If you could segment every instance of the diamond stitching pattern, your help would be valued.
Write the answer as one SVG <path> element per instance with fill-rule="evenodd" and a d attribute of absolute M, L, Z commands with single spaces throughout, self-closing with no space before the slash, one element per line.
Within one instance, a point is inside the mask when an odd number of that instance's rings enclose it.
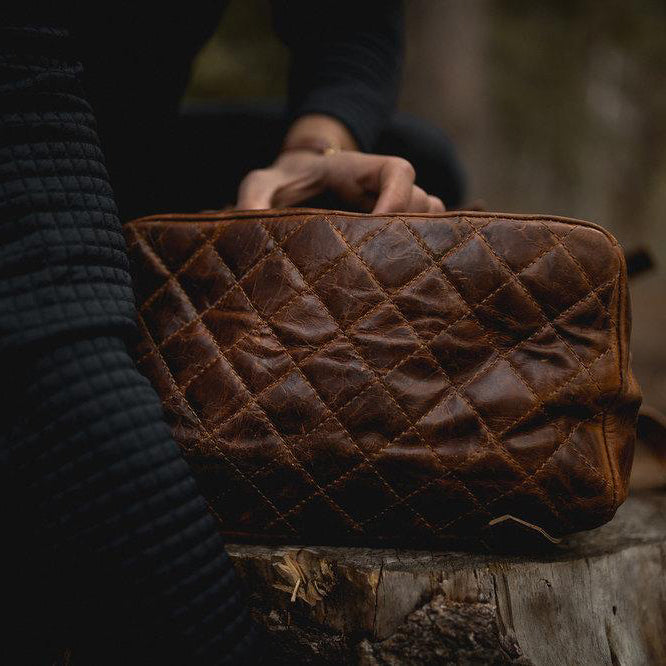
<path fill-rule="evenodd" d="M 342 514 L 354 530 L 360 529 L 357 524 L 345 511 L 326 496 L 325 493 L 312 477 L 302 467 L 295 457 L 290 448 L 265 411 L 253 397 L 250 397 L 252 404 L 262 411 L 266 418 L 266 423 L 282 443 L 293 465 L 302 472 L 304 477 L 316 488 L 316 494 L 322 494 L 331 502 L 333 507 L 337 512 Z M 235 378 L 249 395 L 252 396 L 251 392 L 218 346 L 218 352 L 223 359 L 227 361 L 227 366 Z M 180 286 L 180 291 L 188 303 L 193 307 L 186 292 Z M 206 332 L 210 337 L 213 343 L 217 346 L 217 342 L 211 332 L 206 328 Z M 160 259 L 155 255 L 156 260 L 161 263 Z M 162 266 L 167 270 L 167 266 Z"/>
<path fill-rule="evenodd" d="M 215 246 L 228 223 L 240 230 L 240 220 L 189 223 L 180 258 L 177 239 L 169 238 L 169 222 L 154 221 L 130 223 L 129 243 L 139 281 L 142 261 L 150 274 L 168 273 L 166 281 L 139 302 L 142 331 L 150 340 L 138 362 L 140 368 L 163 368 L 171 395 L 161 395 L 166 406 L 175 399 L 184 402 L 202 437 L 212 449 L 240 413 L 257 410 L 280 442 L 280 461 L 296 471 L 299 480 L 280 510 L 253 481 L 263 479 L 272 463 L 244 470 L 228 456 L 235 449 L 227 438 L 221 460 L 269 506 L 275 518 L 264 527 L 269 534 L 300 533 L 313 501 L 332 510 L 331 521 L 350 536 L 382 540 L 381 519 L 404 507 L 414 533 L 444 538 L 489 518 L 506 499 L 527 491 L 563 533 L 577 529 L 576 518 L 542 481 L 555 472 L 553 462 L 564 447 L 594 481 L 616 496 L 616 480 L 576 447 L 576 433 L 582 428 L 597 428 L 609 409 L 608 378 L 595 376 L 607 355 L 621 360 L 619 283 L 622 278 L 616 250 L 595 228 L 557 222 L 557 234 L 543 218 L 502 219 L 509 234 L 511 225 L 533 225 L 540 247 L 529 247 L 522 262 L 515 241 L 492 243 L 504 233 L 493 216 L 466 214 L 460 218 L 355 217 L 336 214 L 334 224 L 326 214 L 290 214 L 290 218 L 249 218 L 242 221 L 262 243 L 251 261 L 232 259 L 245 270 L 233 272 Z M 589 394 L 580 417 L 556 417 L 549 432 L 556 432 L 550 452 L 535 469 L 526 470 L 502 442 L 518 426 L 529 429 L 573 383 L 582 381 Z M 575 276 L 585 293 L 554 316 L 521 279 L 521 275 L 562 250 L 576 268 Z M 435 417 L 439 406 L 455 398 L 470 409 L 471 453 L 452 465 L 441 457 L 421 424 Z M 347 468 L 320 485 L 303 465 L 305 447 L 328 431 L 362 457 L 347 456 Z M 319 390 L 313 382 L 311 358 L 326 369 L 327 350 L 339 349 L 342 343 L 352 351 L 360 382 L 341 404 L 318 376 Z M 582 303 L 605 316 L 613 327 L 593 332 L 597 346 L 586 364 L 555 327 Z M 220 366 L 233 378 L 239 393 L 217 419 L 187 402 L 188 388 Z M 550 338 L 574 365 L 573 374 L 562 370 L 548 392 L 533 387 L 512 354 L 530 342 L 530 353 L 521 355 L 521 367 L 549 355 L 539 344 Z M 480 325 L 492 352 L 462 377 L 452 374 L 448 358 L 455 358 L 458 324 L 468 319 Z M 378 469 L 394 457 L 418 451 L 432 470 L 419 486 L 407 494 L 394 488 Z M 202 256 L 217 256 L 223 285 L 212 302 L 194 307 L 191 294 L 181 284 Z M 445 480 L 466 498 L 456 515 L 430 522 L 413 503 Z M 239 322 L 239 335 L 218 340 L 208 329 L 205 315 L 223 312 L 233 293 L 244 295 L 253 316 Z M 353 260 L 364 282 L 363 304 L 347 322 L 338 291 L 330 292 L 323 284 L 339 285 L 337 268 Z M 165 316 L 154 304 L 175 287 L 182 298 L 181 308 L 197 314 L 158 341 L 150 335 L 153 316 Z M 189 339 L 203 330 L 220 355 L 184 369 L 169 360 L 169 348 L 184 349 Z M 606 251 L 616 270 L 601 283 L 574 255 L 580 234 Z M 237 366 L 240 351 L 260 333 L 279 362 L 277 376 L 263 371 L 260 344 L 252 360 L 270 380 L 253 381 L 252 365 Z M 395 414 L 400 425 L 383 435 L 379 420 L 364 427 L 363 440 L 357 440 L 344 422 L 353 407 L 372 419 L 374 411 Z M 494 324 L 492 314 L 505 304 L 510 284 L 513 303 L 532 308 L 507 339 Z M 490 461 L 491 450 L 508 478 L 489 493 L 475 486 L 475 470 Z M 481 282 L 462 293 L 443 268 L 454 263 L 464 280 L 466 261 Z M 357 511 L 362 484 L 376 484 L 372 515 Z M 431 345 L 437 339 L 446 339 L 454 356 L 438 358 Z M 452 307 L 438 310 L 428 291 L 432 284 Z M 213 503 L 233 502 L 233 488 L 219 490 Z M 300 401 L 275 410 L 279 395 L 297 395 Z M 166 238 L 171 271 L 160 257 L 160 238 Z M 289 286 L 283 297 L 269 287 L 276 279 Z M 230 525 L 228 531 L 258 533 L 258 527 Z M 160 227 L 148 246 L 145 234 L 151 224 Z M 502 382 L 513 400 L 502 407 Z M 622 377 L 612 385 L 617 399 L 623 390 Z M 470 242 L 476 243 L 475 258 L 465 255 Z M 481 310 L 492 302 L 489 316 L 479 319 Z M 501 247 L 511 248 L 510 262 L 501 255 Z M 187 377 L 179 388 L 174 376 L 179 373 Z M 410 450 L 399 444 L 409 432 Z M 322 297 L 334 298 L 335 313 Z M 146 363 L 151 356 L 159 357 L 160 365 Z M 428 315 L 417 324 L 421 306 Z"/>

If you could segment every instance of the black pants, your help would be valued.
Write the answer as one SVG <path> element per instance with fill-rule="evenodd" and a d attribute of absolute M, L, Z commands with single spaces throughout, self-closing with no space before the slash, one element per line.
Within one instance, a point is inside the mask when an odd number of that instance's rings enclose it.
<path fill-rule="evenodd" d="M 111 177 L 123 219 L 159 212 L 191 212 L 206 209 L 218 209 L 235 202 L 239 183 L 250 170 L 270 164 L 279 150 L 286 128 L 284 112 L 280 104 L 262 103 L 227 105 L 206 103 L 185 105 L 172 130 L 168 131 L 156 154 L 134 161 L 132 146 L 124 146 L 122 161 L 115 164 Z M 448 208 L 460 207 L 464 196 L 464 177 L 452 144 L 440 130 L 411 115 L 397 113 L 381 136 L 373 152 L 402 156 L 413 164 L 417 173 L 417 183 L 430 193 L 440 197 Z M 345 209 L 345 205 L 331 196 L 323 195 L 307 204 L 324 207 Z M 137 165 L 143 165 L 142 172 L 137 173 Z"/>

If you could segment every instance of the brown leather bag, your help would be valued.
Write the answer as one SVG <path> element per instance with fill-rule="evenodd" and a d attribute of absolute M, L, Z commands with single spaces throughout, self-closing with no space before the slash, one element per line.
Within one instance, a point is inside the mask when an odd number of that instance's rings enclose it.
<path fill-rule="evenodd" d="M 556 536 L 597 526 L 609 520 L 626 497 L 640 394 L 629 365 L 630 317 L 624 257 L 613 236 L 593 224 L 564 218 L 467 212 L 432 215 L 370 215 L 300 209 L 296 210 L 151 216 L 126 225 L 142 335 L 135 351 L 139 369 L 152 381 L 164 404 L 167 418 L 227 538 L 269 541 L 424 545 L 480 535 L 508 516 Z"/>

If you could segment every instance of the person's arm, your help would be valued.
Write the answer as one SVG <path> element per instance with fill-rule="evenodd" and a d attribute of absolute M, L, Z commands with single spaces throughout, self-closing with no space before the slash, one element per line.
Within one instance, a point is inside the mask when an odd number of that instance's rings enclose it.
<path fill-rule="evenodd" d="M 311 114 L 325 114 L 339 120 L 350 132 L 361 150 L 370 151 L 393 110 L 398 95 L 404 46 L 403 0 L 323 0 L 317 3 L 306 0 L 272 0 L 275 31 L 289 48 L 291 57 L 289 76 L 288 105 L 292 120 Z"/>
<path fill-rule="evenodd" d="M 3 370 L 2 432 L 0 455 L 3 475 L 12 480 L 11 512 L 18 512 L 52 560 L 67 563 L 67 571 L 53 571 L 72 583 L 60 605 L 65 614 L 72 599 L 81 602 L 76 615 L 85 621 L 80 631 L 100 640 L 95 663 L 103 663 L 112 643 L 138 646 L 161 663 L 216 664 L 244 662 L 255 638 L 236 578 L 216 526 L 167 427 L 156 392 L 136 369 L 125 342 L 136 333 L 135 311 L 126 250 L 92 112 L 81 83 L 82 68 L 73 54 L 67 30 L 55 23 L 28 25 L 17 22 L 0 27 L 0 358 Z M 137 653 L 125 655 L 125 663 L 134 663 Z M 118 628 L 133 635 L 113 636 Z"/>
<path fill-rule="evenodd" d="M 443 203 L 414 184 L 414 170 L 406 160 L 396 157 L 366 154 L 362 151 L 371 150 L 395 105 L 399 85 L 403 46 L 403 9 L 401 0 L 335 1 L 273 0 L 274 23 L 278 34 L 291 50 L 288 103 L 291 124 L 284 141 L 282 152 L 272 166 L 251 172 L 240 185 L 237 204 L 239 208 L 259 208 L 280 207 L 299 203 L 325 191 L 332 191 L 352 207 L 377 213 L 396 211 L 435 212 L 444 210 Z"/>

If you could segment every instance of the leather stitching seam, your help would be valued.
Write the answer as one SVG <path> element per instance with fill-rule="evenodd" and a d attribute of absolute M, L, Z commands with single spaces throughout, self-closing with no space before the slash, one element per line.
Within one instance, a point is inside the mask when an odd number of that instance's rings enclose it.
<path fill-rule="evenodd" d="M 262 413 L 266 424 L 269 428 L 282 444 L 288 455 L 293 459 L 294 463 L 293 467 L 301 472 L 304 478 L 317 490 L 321 493 L 323 498 L 331 503 L 334 509 L 347 521 L 352 525 L 355 530 L 360 529 L 357 522 L 343 510 L 322 490 L 320 486 L 302 466 L 295 456 L 293 452 L 279 432 L 266 412 L 258 402 L 252 398 L 252 400 L 257 409 Z M 219 354 L 226 362 L 234 376 L 246 392 L 252 397 L 252 393 L 238 373 L 229 359 L 223 354 L 212 333 L 202 320 L 205 331 L 217 349 Z M 152 253 L 150 246 L 144 244 L 144 250 L 152 254 L 161 265 L 164 270 L 170 271 L 164 264 L 156 254 Z M 176 287 L 189 303 L 193 307 L 188 295 L 177 280 L 175 280 Z M 219 256 L 221 262 L 226 265 L 224 261 Z M 213 245 L 212 249 L 216 252 L 216 248 Z"/>

